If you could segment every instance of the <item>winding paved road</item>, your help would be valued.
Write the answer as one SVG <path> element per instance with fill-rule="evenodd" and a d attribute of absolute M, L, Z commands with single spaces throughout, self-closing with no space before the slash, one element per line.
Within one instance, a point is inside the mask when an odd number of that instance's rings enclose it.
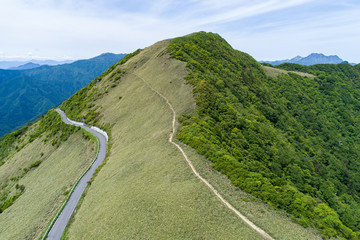
<path fill-rule="evenodd" d="M 90 169 L 83 177 L 75 189 L 64 209 L 49 232 L 47 239 L 54 239 L 59 240 L 86 186 L 88 181 L 89 181 L 95 170 L 104 160 L 106 152 L 106 146 L 108 138 L 106 133 L 100 129 L 92 127 L 90 128 L 79 122 L 75 122 L 67 118 L 64 112 L 59 109 L 55 109 L 61 116 L 63 121 L 68 124 L 79 126 L 92 133 L 99 139 L 100 145 L 99 155 Z M 176 147 L 181 153 L 195 175 L 198 178 L 209 187 L 214 194 L 231 210 L 240 218 L 252 228 L 268 240 L 274 240 L 271 236 L 262 229 L 257 226 L 241 213 L 221 196 L 217 190 L 204 178 L 199 174 L 186 154 L 179 144 L 174 142 L 173 139 L 176 128 L 175 129 L 176 121 L 176 112 L 166 97 L 157 91 L 146 81 L 142 77 L 135 75 L 139 78 L 152 90 L 164 100 L 169 107 L 172 113 L 172 129 L 170 133 L 168 141 Z"/>
<path fill-rule="evenodd" d="M 53 240 L 58 240 L 60 239 L 69 220 L 71 216 L 74 211 L 76 206 L 79 201 L 81 196 L 87 185 L 87 183 L 91 178 L 95 171 L 98 167 L 104 160 L 106 155 L 107 143 L 108 138 L 107 133 L 96 127 L 91 127 L 87 126 L 83 123 L 73 121 L 67 118 L 65 113 L 61 110 L 57 108 L 56 111 L 60 114 L 63 121 L 67 124 L 79 126 L 91 133 L 97 137 L 100 145 L 97 157 L 93 162 L 90 168 L 82 177 L 79 181 L 69 199 L 61 213 L 56 220 L 51 229 L 46 239 Z"/>

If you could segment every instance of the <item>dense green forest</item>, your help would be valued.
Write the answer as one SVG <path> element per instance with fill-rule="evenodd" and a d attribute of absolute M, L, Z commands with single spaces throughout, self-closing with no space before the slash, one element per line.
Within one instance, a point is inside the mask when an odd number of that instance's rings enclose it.
<path fill-rule="evenodd" d="M 360 143 L 360 88 L 359 65 L 353 67 L 349 64 L 304 66 L 287 64 L 279 65 L 281 69 L 303 71 L 314 74 L 316 78 L 302 77 L 294 73 L 282 74 L 275 78 L 266 76 L 261 65 L 248 55 L 234 49 L 217 34 L 201 32 L 172 40 L 168 49 L 172 57 L 187 62 L 188 73 L 187 82 L 192 85 L 197 106 L 194 114 L 180 116 L 181 128 L 178 134 L 178 139 L 194 148 L 212 162 L 215 169 L 227 175 L 234 185 L 272 205 L 276 208 L 287 210 L 300 225 L 316 227 L 325 238 L 338 237 L 349 239 L 357 239 L 360 235 L 360 161 L 359 157 Z"/>
<path fill-rule="evenodd" d="M 59 104 L 68 98 L 78 90 L 86 85 L 92 80 L 126 55 L 124 54 L 114 54 L 106 53 L 91 59 L 84 60 L 80 60 L 70 64 L 66 64 L 55 66 L 42 66 L 34 69 L 24 70 L 0 70 L 0 136 L 5 134 L 36 119 L 42 114 L 46 113 L 49 109 Z"/>

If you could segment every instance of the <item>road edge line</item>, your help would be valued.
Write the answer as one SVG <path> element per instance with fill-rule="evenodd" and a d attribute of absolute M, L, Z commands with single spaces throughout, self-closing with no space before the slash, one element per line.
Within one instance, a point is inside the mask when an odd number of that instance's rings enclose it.
<path fill-rule="evenodd" d="M 97 149 L 95 158 L 94 159 L 88 167 L 77 180 L 71 189 L 67 197 L 63 203 L 60 208 L 57 212 L 55 216 L 50 223 L 46 231 L 42 237 L 41 240 L 45 240 L 47 237 L 51 229 L 55 222 L 58 218 L 65 207 L 78 183 L 94 164 L 98 156 L 100 148 L 100 144 L 99 140 L 95 135 L 88 131 L 83 128 L 81 129 L 83 129 L 92 135 L 96 138 L 97 145 Z M 70 125 L 72 124 L 67 124 Z"/>

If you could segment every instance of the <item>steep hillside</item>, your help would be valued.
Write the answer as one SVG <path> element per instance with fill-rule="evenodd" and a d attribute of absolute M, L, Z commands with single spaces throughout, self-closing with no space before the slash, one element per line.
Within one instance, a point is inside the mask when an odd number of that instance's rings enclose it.
<path fill-rule="evenodd" d="M 221 202 L 206 185 L 195 176 L 178 149 L 168 142 L 171 130 L 172 112 L 166 102 L 158 93 L 167 98 L 174 108 L 178 116 L 194 113 L 195 105 L 191 86 L 184 82 L 187 74 L 186 63 L 170 58 L 168 47 L 172 41 L 166 40 L 130 55 L 62 104 L 60 108 L 66 111 L 67 115 L 71 118 L 100 126 L 111 132 L 110 145 L 112 145 L 107 161 L 91 184 L 66 233 L 65 239 L 100 239 L 105 236 L 110 239 L 263 239 L 261 235 L 248 226 Z M 305 229 L 291 221 L 284 213 L 275 210 L 234 187 L 227 178 L 213 170 L 210 163 L 188 146 L 181 144 L 197 170 L 232 204 L 252 221 L 276 239 L 321 239 L 311 228 Z"/>
<path fill-rule="evenodd" d="M 49 223 L 64 200 L 72 185 L 93 159 L 95 155 L 96 146 L 94 141 L 89 142 L 89 136 L 74 127 L 70 127 L 62 123 L 59 116 L 55 111 L 52 110 L 33 125 L 19 130 L 4 137 L 0 142 L 0 239 L 38 239 L 45 231 Z"/>
<path fill-rule="evenodd" d="M 307 72 L 317 76 L 309 78 L 292 73 L 281 74 L 277 77 L 267 77 L 259 64 L 246 54 L 234 50 L 218 36 L 213 34 L 200 33 L 186 37 L 175 39 L 169 48 L 173 57 L 187 62 L 189 73 L 187 77 L 189 83 L 193 86 L 197 105 L 196 114 L 186 115 L 180 118 L 182 125 L 178 138 L 196 149 L 214 163 L 214 168 L 226 174 L 236 186 L 270 203 L 277 208 L 283 209 L 292 214 L 297 222 L 304 226 L 314 226 L 326 237 L 335 237 L 340 236 L 352 240 L 360 229 L 360 195 L 358 167 L 360 163 L 358 155 L 359 147 L 359 118 L 357 117 L 360 105 L 359 98 L 359 73 L 356 68 L 348 64 L 330 65 L 316 65 L 312 67 L 297 65 L 293 68 L 289 67 L 283 69 L 294 71 L 312 70 Z"/>
<path fill-rule="evenodd" d="M 201 32 L 183 37 L 159 42 L 150 47 L 128 55 L 60 105 L 70 118 L 98 126 L 106 130 L 110 137 L 108 156 L 105 163 L 90 182 L 85 195 L 65 233 L 63 239 L 139 239 L 264 239 L 261 235 L 237 216 L 195 175 L 179 150 L 168 141 L 172 131 L 173 109 L 176 113 L 177 142 L 184 150 L 198 172 L 235 208 L 274 239 L 317 239 L 326 238 L 358 239 L 360 225 L 359 152 L 360 67 L 347 64 L 306 66 L 290 64 L 280 65 L 278 69 L 263 67 L 250 56 L 234 49 L 217 34 Z M 86 141 L 89 137 L 75 128 L 64 126 L 53 110 L 38 122 L 6 136 L 0 142 L 0 170 L 1 190 L 0 239 L 34 239 L 43 232 L 70 186 L 92 158 L 96 146 Z"/>
<path fill-rule="evenodd" d="M 70 64 L 66 64 L 55 66 L 44 66 L 27 70 L 0 70 L 0 136 L 5 134 L 18 127 L 25 125 L 26 123 L 34 120 L 42 114 L 46 113 L 49 109 L 57 105 L 69 97 L 82 87 L 83 87 L 113 64 L 122 58 L 125 54 L 113 54 L 107 53 L 88 60 L 81 60 Z"/>

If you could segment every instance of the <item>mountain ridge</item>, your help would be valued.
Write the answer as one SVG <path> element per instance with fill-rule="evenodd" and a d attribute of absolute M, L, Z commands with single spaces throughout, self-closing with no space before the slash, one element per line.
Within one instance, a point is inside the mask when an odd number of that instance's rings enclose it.
<path fill-rule="evenodd" d="M 192 36 L 174 39 L 171 49 L 172 56 L 187 63 L 190 68 L 190 72 L 187 78 L 196 91 L 197 113 L 184 116 L 180 121 L 183 125 L 178 134 L 179 139 L 194 148 L 214 163 L 214 168 L 228 176 L 237 187 L 295 215 L 302 226 L 314 226 L 327 238 L 342 236 L 348 239 L 356 239 L 357 232 L 360 228 L 360 212 L 356 206 L 360 206 L 357 168 L 351 167 L 359 163 L 356 151 L 358 134 L 350 134 L 347 129 L 360 124 L 356 117 L 357 108 L 360 104 L 358 86 L 360 78 L 357 66 L 352 66 L 346 63 L 336 64 L 319 64 L 308 67 L 297 64 L 284 63 L 285 70 L 292 71 L 276 76 L 267 76 L 256 61 L 247 54 L 235 50 L 218 35 L 200 33 Z M 341 172 L 336 171 L 338 164 L 350 175 L 346 179 L 342 178 Z M 335 141 L 340 131 L 344 134 L 340 145 Z M 295 206 L 299 202 L 310 204 L 311 208 Z M 311 77 L 293 72 L 304 71 L 313 75 Z M 328 161 L 324 164 L 322 152 L 326 152 Z M 342 148 L 344 142 L 348 143 L 349 151 Z M 328 222 L 324 216 L 331 214 L 332 221 Z M 329 146 L 329 138 L 333 140 L 335 145 Z M 346 106 L 340 110 L 338 102 Z M 343 116 L 347 119 L 341 126 Z M 308 105 L 314 110 L 309 112 Z M 308 173 L 312 179 L 305 177 Z M 340 127 L 335 128 L 329 127 L 335 125 Z"/>
<path fill-rule="evenodd" d="M 23 70 L 36 68 L 41 66 L 42 65 L 31 62 L 27 62 L 29 63 L 25 63 L 25 64 L 14 67 L 9 68 L 8 70 Z"/>
<path fill-rule="evenodd" d="M 88 59 L 65 60 L 61 60 L 43 59 L 45 60 L 39 59 L 21 60 L 17 60 L 15 59 L 13 60 L 0 60 L 0 69 L 7 70 L 14 70 L 11 68 L 16 68 L 22 65 L 24 65 L 30 63 L 38 64 L 42 66 L 44 65 L 53 66 L 67 64 L 69 64 L 77 61 L 86 60 Z M 107 52 L 99 55 L 97 56 L 105 56 L 111 54 L 116 54 Z M 127 55 L 124 53 L 119 53 L 119 55 Z"/>
<path fill-rule="evenodd" d="M 268 64 L 275 65 L 279 65 L 283 63 L 292 63 L 304 65 L 309 66 L 307 65 L 322 64 L 338 64 L 344 62 L 344 60 L 343 60 L 336 55 L 331 55 L 327 56 L 321 53 L 312 53 L 305 57 L 297 56 L 291 59 L 280 60 L 270 61 L 259 61 L 261 62 L 270 63 Z"/>
<path fill-rule="evenodd" d="M 30 62 L 41 65 L 48 65 L 52 66 L 70 63 L 71 63 L 77 60 L 45 60 L 32 59 L 28 60 L 0 60 L 0 69 L 4 69 L 4 70 L 26 64 Z"/>
<path fill-rule="evenodd" d="M 125 54 L 114 54 L 106 53 L 87 60 L 79 60 L 71 63 L 53 66 L 44 65 L 33 69 L 17 70 L 0 70 L 0 127 L 0 135 L 6 134 L 12 130 L 34 120 L 62 101 L 66 99 L 76 91 L 83 87 L 93 79 L 104 71 L 113 64 L 122 58 Z"/>
<path fill-rule="evenodd" d="M 66 239 L 98 239 L 102 237 L 132 239 L 139 236 L 156 239 L 192 239 L 196 238 L 215 239 L 259 239 L 258 235 L 246 226 L 218 200 L 193 174 L 179 152 L 168 142 L 171 129 L 172 114 L 165 102 L 152 89 L 166 97 L 177 113 L 177 142 L 192 160 L 195 167 L 234 207 L 276 239 L 311 239 L 328 238 L 358 239 L 360 223 L 358 159 L 360 122 L 356 116 L 360 107 L 359 66 L 352 67 L 348 64 L 306 66 L 295 64 L 283 64 L 277 74 L 267 75 L 262 66 L 249 55 L 234 49 L 218 34 L 200 32 L 181 37 L 159 42 L 150 47 L 135 52 L 114 65 L 64 102 L 60 106 L 71 119 L 100 127 L 108 132 L 111 148 L 105 163 L 92 180 L 82 202 L 66 232 Z M 54 123 L 30 134 L 31 139 L 38 141 L 41 134 L 56 146 L 69 143 L 53 120 L 51 111 L 28 129 L 35 129 L 37 124 Z M 24 204 L 22 195 L 3 214 L 10 217 L 17 204 Z M 0 229 L 6 229 L 6 222 L 0 220 Z M 15 156 L 22 156 L 25 146 Z M 20 229 L 24 226 L 14 222 L 15 226 Z M 9 158 L 6 163 L 16 163 Z"/>
<path fill-rule="evenodd" d="M 73 120 L 85 119 L 87 123 L 112 126 L 110 131 L 112 144 L 111 153 L 106 163 L 93 182 L 74 218 L 74 222 L 70 225 L 66 235 L 68 239 L 86 238 L 97 239 L 106 234 L 130 239 L 137 235 L 158 239 L 174 238 L 185 239 L 203 238 L 216 239 L 257 239 L 257 234 L 250 234 L 245 226 L 226 231 L 230 226 L 242 224 L 237 217 L 233 223 L 223 224 L 237 215 L 223 209 L 223 204 L 206 188 L 196 184 L 184 193 L 184 187 L 195 178 L 181 155 L 168 145 L 168 139 L 171 123 L 171 113 L 166 106 L 166 102 L 158 96 L 142 82 L 141 77 L 169 100 L 178 114 L 193 112 L 194 104 L 191 87 L 184 79 L 186 75 L 186 64 L 189 70 L 199 65 L 195 62 L 188 64 L 168 56 L 172 51 L 167 47 L 173 39 L 159 42 L 141 51 L 131 58 L 123 65 L 117 66 L 106 75 L 100 77 L 93 83 L 60 106 Z M 186 145 L 179 143 L 184 149 L 199 173 L 207 178 L 215 188 L 227 198 L 232 196 L 240 197 L 229 201 L 252 221 L 277 239 L 318 239 L 316 235 L 298 225 L 290 225 L 284 218 L 282 224 L 278 214 L 267 214 L 267 208 L 263 213 L 253 205 L 245 203 L 238 194 L 227 193 L 228 188 L 217 184 L 223 181 L 216 179 L 216 173 L 208 169 L 212 164 L 204 166 L 205 161 Z M 116 229 L 111 230 L 107 233 L 106 229 L 95 228 L 94 223 L 100 221 L 106 226 L 117 225 Z M 93 91 L 99 93 L 110 91 L 97 101 L 90 100 Z M 106 198 L 106 207 L 103 207 L 93 219 L 92 209 L 100 207 Z M 202 42 L 197 46 L 185 46 L 191 49 L 202 49 Z M 221 48 L 217 41 L 207 43 Z M 89 111 L 86 106 L 91 106 L 96 112 Z M 280 225 L 288 230 L 274 229 Z M 137 230 L 131 228 L 137 223 Z M 190 177 L 186 184 L 182 181 Z M 181 215 L 185 209 L 186 216 Z M 190 202 L 193 207 L 187 208 Z M 208 212 L 219 212 L 214 215 Z M 196 214 L 193 209 L 199 209 Z M 221 218 L 214 217 L 220 214 Z M 175 183 L 177 187 L 171 187 Z M 171 169 L 176 169 L 174 173 Z"/>

